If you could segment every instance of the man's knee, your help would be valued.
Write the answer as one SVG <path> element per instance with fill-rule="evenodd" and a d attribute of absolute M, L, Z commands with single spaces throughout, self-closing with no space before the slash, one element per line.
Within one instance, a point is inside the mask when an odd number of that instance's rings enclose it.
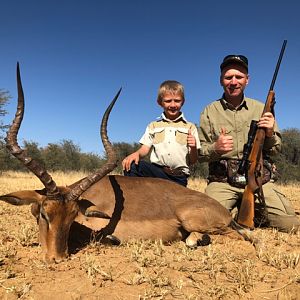
<path fill-rule="evenodd" d="M 218 182 L 213 182 L 208 184 L 205 190 L 205 193 L 212 198 L 216 200 L 226 208 L 231 211 L 236 205 L 237 202 L 235 198 L 235 192 L 231 190 L 229 184 L 222 183 Z"/>
<path fill-rule="evenodd" d="M 294 208 L 293 208 L 291 203 L 290 202 L 283 193 L 279 191 L 277 187 L 272 183 L 267 183 L 264 188 L 264 194 L 265 200 L 268 210 L 270 214 L 286 216 L 285 215 L 292 216 L 296 215 L 295 214 Z"/>
<path fill-rule="evenodd" d="M 275 228 L 276 228 L 280 231 L 285 232 L 292 232 L 294 233 L 300 230 L 300 222 L 299 218 L 295 215 L 281 215 L 269 214 L 268 216 L 269 226 Z"/>

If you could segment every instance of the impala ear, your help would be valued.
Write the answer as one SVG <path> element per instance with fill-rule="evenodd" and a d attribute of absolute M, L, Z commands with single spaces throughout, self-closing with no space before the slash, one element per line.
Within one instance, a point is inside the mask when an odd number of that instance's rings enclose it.
<path fill-rule="evenodd" d="M 45 198 L 46 197 L 43 192 L 45 190 L 36 190 L 38 191 L 32 190 L 25 190 L 23 191 L 19 191 L 0 196 L 0 200 L 1 200 L 13 205 L 28 205 L 34 203 L 38 203 L 42 202 Z"/>
<path fill-rule="evenodd" d="M 37 222 L 37 224 L 38 224 L 40 216 L 40 207 L 41 207 L 40 203 L 36 202 L 32 204 L 31 207 L 31 211 L 32 215 L 36 218 Z"/>

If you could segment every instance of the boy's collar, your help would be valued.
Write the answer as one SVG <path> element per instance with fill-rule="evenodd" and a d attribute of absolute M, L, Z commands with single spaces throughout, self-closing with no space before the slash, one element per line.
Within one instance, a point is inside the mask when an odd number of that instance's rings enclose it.
<path fill-rule="evenodd" d="M 187 123 L 187 121 L 184 116 L 183 112 L 180 112 L 180 114 L 177 118 L 172 120 L 167 118 L 164 113 L 164 111 L 158 119 L 160 119 L 170 122 L 177 122 L 181 120 L 182 120 Z"/>

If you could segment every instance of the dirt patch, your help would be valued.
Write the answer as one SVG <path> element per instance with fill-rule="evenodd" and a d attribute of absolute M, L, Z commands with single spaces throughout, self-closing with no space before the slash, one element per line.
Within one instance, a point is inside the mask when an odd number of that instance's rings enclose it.
<path fill-rule="evenodd" d="M 135 241 L 119 246 L 108 246 L 92 243 L 72 256 L 67 260 L 59 264 L 48 265 L 43 262 L 40 248 L 37 242 L 37 227 L 28 207 L 14 207 L 1 202 L 0 218 L 0 299 L 9 299 L 150 299 L 154 298 L 161 299 L 209 299 L 213 298 L 234 299 L 248 298 L 257 299 L 296 299 L 300 295 L 299 240 L 299 235 L 291 235 L 270 230 L 256 230 L 256 234 L 265 244 L 264 252 L 257 253 L 252 245 L 245 241 L 238 241 L 222 237 L 216 237 L 211 245 L 192 250 L 187 248 L 184 243 L 180 242 L 169 245 L 163 245 L 159 242 L 143 241 Z"/>
<path fill-rule="evenodd" d="M 28 206 L 17 207 L 4 203 L 0 203 L 0 299 L 146 299 L 299 299 L 300 291 L 300 234 L 288 234 L 269 229 L 258 229 L 254 232 L 263 244 L 263 249 L 257 252 L 250 242 L 234 240 L 227 237 L 215 236 L 211 245 L 191 250 L 182 242 L 177 242 L 170 245 L 164 245 L 159 241 L 141 241 L 135 240 L 119 246 L 106 246 L 93 242 L 71 256 L 65 261 L 58 264 L 48 265 L 44 263 L 38 241 L 38 228 Z M 298 213 L 300 206 L 296 200 L 300 191 L 300 186 L 282 187 L 293 201 Z"/>

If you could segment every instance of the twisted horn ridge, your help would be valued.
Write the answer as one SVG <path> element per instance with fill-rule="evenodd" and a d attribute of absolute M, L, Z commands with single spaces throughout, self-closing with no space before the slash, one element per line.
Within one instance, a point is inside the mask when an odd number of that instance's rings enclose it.
<path fill-rule="evenodd" d="M 54 197 L 59 196 L 59 192 L 56 184 L 51 177 L 47 172 L 38 162 L 33 159 L 18 145 L 17 140 L 17 135 L 24 116 L 24 95 L 21 80 L 20 74 L 19 63 L 17 63 L 17 78 L 18 100 L 17 110 L 15 116 L 15 117 L 7 133 L 6 142 L 6 146 L 9 151 L 13 155 L 18 159 L 32 172 L 38 177 L 45 187 L 47 191 L 47 196 Z"/>
<path fill-rule="evenodd" d="M 66 201 L 73 201 L 79 198 L 81 194 L 87 190 L 91 186 L 113 170 L 117 165 L 118 160 L 115 152 L 108 138 L 107 131 L 107 124 L 109 115 L 113 107 L 121 92 L 122 88 L 120 88 L 113 100 L 106 110 L 104 114 L 102 119 L 100 132 L 101 136 L 102 142 L 106 151 L 108 158 L 107 162 L 98 170 L 92 174 L 88 176 L 82 180 L 66 195 Z"/>

